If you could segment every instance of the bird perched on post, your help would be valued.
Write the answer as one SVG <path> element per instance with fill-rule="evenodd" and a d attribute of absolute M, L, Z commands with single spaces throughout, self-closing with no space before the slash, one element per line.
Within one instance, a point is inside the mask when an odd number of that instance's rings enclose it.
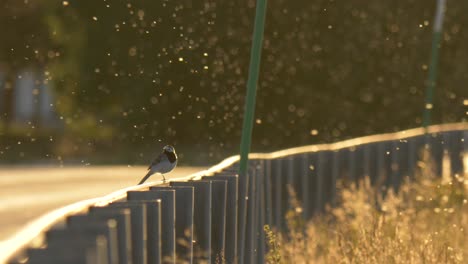
<path fill-rule="evenodd" d="M 176 167 L 177 163 L 177 156 L 174 147 L 168 145 L 163 148 L 163 152 L 152 162 L 148 168 L 148 172 L 144 177 L 138 184 L 138 185 L 142 184 L 152 175 L 156 173 L 158 173 L 162 175 L 163 176 L 163 180 L 165 183 L 165 179 L 164 174 L 165 174 L 171 171 Z"/>

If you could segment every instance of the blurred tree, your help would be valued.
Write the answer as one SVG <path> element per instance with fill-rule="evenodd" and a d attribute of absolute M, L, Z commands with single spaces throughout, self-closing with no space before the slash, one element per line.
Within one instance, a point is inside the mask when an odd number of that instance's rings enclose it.
<path fill-rule="evenodd" d="M 0 9 L 0 18 L 11 24 L 4 24 L 10 44 L 1 43 L 0 60 L 11 66 L 24 63 L 23 57 L 29 56 L 45 67 L 57 93 L 57 105 L 65 124 L 66 149 L 80 150 L 79 146 L 99 144 L 99 148 L 131 146 L 135 153 L 154 152 L 154 143 L 160 141 L 202 150 L 201 158 L 214 155 L 220 158 L 227 152 L 236 152 L 239 142 L 255 1 L 176 0 L 140 1 L 49 1 L 30 4 L 30 15 L 23 15 L 25 22 L 17 22 L 18 12 L 26 12 L 19 2 L 8 1 L 8 8 Z M 269 3 L 258 97 L 256 125 L 254 129 L 254 150 L 264 151 L 296 145 L 335 141 L 341 139 L 420 126 L 430 46 L 435 1 L 414 0 L 393 2 L 356 0 L 341 2 L 327 0 L 305 1 L 270 0 Z M 434 113 L 434 123 L 466 120 L 467 76 L 468 16 L 468 2 L 448 3 Z M 29 48 L 23 44 L 35 40 Z M 8 52 L 10 47 L 15 47 L 15 53 Z M 31 33 L 21 33 L 23 28 Z"/>

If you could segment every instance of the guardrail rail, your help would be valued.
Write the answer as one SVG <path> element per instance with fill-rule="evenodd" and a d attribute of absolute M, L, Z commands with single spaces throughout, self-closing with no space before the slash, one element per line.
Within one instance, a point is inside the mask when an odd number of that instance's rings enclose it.
<path fill-rule="evenodd" d="M 441 175 L 444 158 L 449 159 L 451 175 L 464 173 L 467 169 L 463 159 L 468 150 L 468 123 L 430 126 L 427 131 L 421 128 L 386 134 L 363 137 L 335 143 L 300 147 L 264 154 L 250 154 L 248 174 L 237 176 L 239 156 L 234 156 L 207 170 L 165 183 L 159 181 L 120 190 L 106 196 L 76 203 L 46 214 L 28 226 L 5 244 L 5 248 L 1 249 L 0 263 L 80 263 L 131 263 L 135 264 L 158 263 L 264 263 L 267 246 L 262 226 L 269 225 L 278 231 L 287 231 L 284 215 L 290 206 L 287 185 L 291 186 L 302 205 L 302 215 L 305 221 L 324 211 L 325 204 L 335 204 L 337 180 L 356 182 L 366 176 L 370 177 L 372 183 L 383 182 L 385 187 L 397 190 L 404 177 L 413 175 L 419 160 L 419 151 L 423 148 L 430 148 L 436 174 Z"/>

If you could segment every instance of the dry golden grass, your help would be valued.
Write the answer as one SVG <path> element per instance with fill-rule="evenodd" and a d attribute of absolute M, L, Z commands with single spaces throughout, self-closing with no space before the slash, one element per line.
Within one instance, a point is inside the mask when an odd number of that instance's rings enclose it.
<path fill-rule="evenodd" d="M 468 263 L 468 175 L 451 177 L 438 178 L 431 174 L 432 168 L 427 167 L 427 163 L 420 162 L 421 170 L 412 182 L 404 182 L 397 195 L 390 190 L 384 199 L 371 185 L 368 179 L 363 180 L 358 187 L 354 185 L 342 188 L 339 193 L 339 206 L 327 209 L 328 213 L 317 217 L 311 222 L 304 226 L 300 219 L 300 210 L 291 210 L 286 217 L 291 231 L 288 235 L 275 234 L 271 231 L 266 232 L 269 239 L 268 263 Z M 290 204 L 295 208 L 299 206 L 295 198 Z"/>

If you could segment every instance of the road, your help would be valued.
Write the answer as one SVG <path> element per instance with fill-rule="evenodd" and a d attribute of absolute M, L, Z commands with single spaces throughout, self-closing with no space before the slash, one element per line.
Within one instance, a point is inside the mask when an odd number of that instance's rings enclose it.
<path fill-rule="evenodd" d="M 49 211 L 82 200 L 102 196 L 117 190 L 137 184 L 146 172 L 146 167 L 142 166 L 133 167 L 123 166 L 89 166 L 85 167 L 65 167 L 61 168 L 51 167 L 0 167 L 0 243 L 16 233 L 29 222 Z M 206 169 L 199 167 L 179 167 L 165 177 L 169 178 L 182 177 Z"/>

